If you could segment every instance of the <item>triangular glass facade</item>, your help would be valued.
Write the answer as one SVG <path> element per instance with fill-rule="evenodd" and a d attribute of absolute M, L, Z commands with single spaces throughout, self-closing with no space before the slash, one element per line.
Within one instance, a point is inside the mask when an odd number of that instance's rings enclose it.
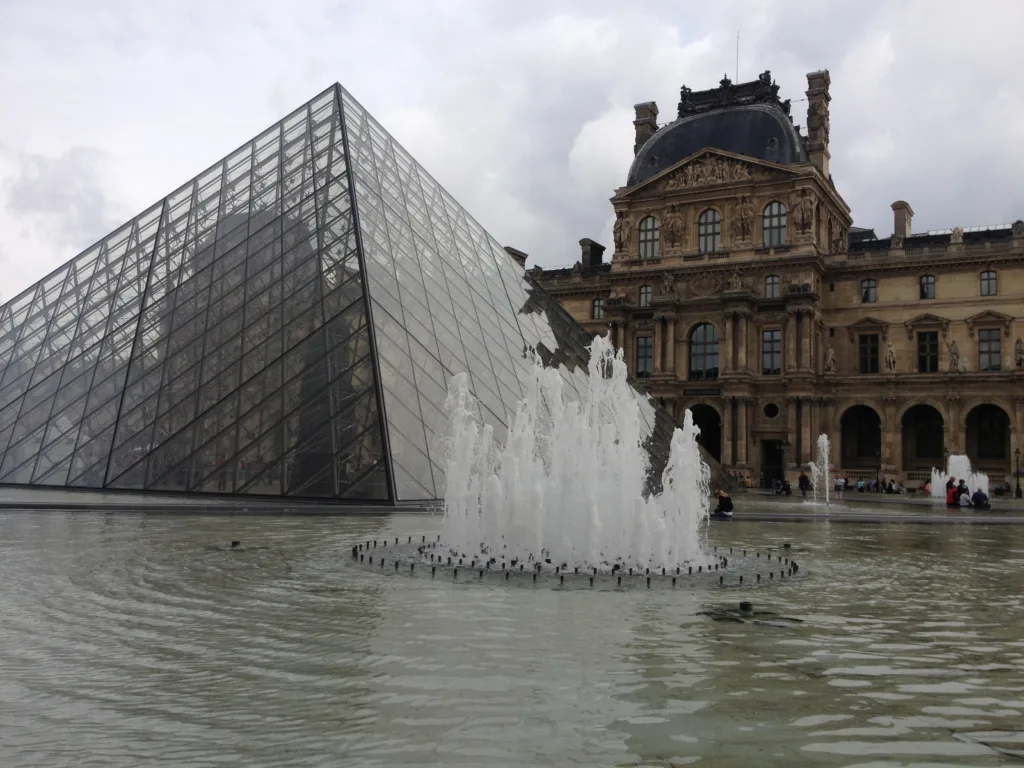
<path fill-rule="evenodd" d="M 586 382 L 586 334 L 558 305 L 528 280 L 511 256 L 338 84 L 0 308 L 0 483 L 388 502 L 438 498 L 445 488 L 439 444 L 447 382 L 455 372 L 468 371 L 486 421 L 503 437 L 530 372 L 524 349 L 535 346 L 574 388 Z M 660 409 L 647 405 L 655 467 L 666 458 L 672 422 Z"/>

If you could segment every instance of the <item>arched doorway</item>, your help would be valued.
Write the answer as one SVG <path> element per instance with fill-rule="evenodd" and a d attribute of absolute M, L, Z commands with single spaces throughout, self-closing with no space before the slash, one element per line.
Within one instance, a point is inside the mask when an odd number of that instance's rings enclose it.
<path fill-rule="evenodd" d="M 716 461 L 721 462 L 721 419 L 718 413 L 711 405 L 699 404 L 690 408 L 694 422 L 700 429 L 698 441 Z"/>
<path fill-rule="evenodd" d="M 881 420 L 876 411 L 867 405 L 854 405 L 845 411 L 841 419 L 841 466 L 846 469 L 877 469 L 880 463 L 881 437 Z"/>
<path fill-rule="evenodd" d="M 968 414 L 966 420 L 966 452 L 972 463 L 973 468 L 989 472 L 1013 472 L 1008 463 L 1011 453 L 1010 447 L 1011 435 L 1009 417 L 1003 409 L 994 404 L 983 404 L 975 407 Z"/>
<path fill-rule="evenodd" d="M 942 467 L 944 458 L 944 422 L 941 413 L 931 405 L 919 404 L 910 408 L 904 413 L 901 426 L 903 453 L 902 458 L 903 470 L 907 472 L 916 471 L 927 471 L 934 467 Z"/>

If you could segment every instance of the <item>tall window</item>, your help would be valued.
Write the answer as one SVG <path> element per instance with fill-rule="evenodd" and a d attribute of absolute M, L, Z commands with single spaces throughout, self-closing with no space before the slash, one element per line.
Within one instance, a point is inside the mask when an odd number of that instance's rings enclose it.
<path fill-rule="evenodd" d="M 708 209 L 701 214 L 698 221 L 699 249 L 701 253 L 711 253 L 716 252 L 720 249 L 721 243 L 721 218 L 719 213 L 712 209 Z"/>
<path fill-rule="evenodd" d="M 920 289 L 919 296 L 921 300 L 934 299 L 935 297 L 935 277 L 931 275 L 925 275 L 920 277 Z"/>
<path fill-rule="evenodd" d="M 925 373 L 934 373 L 939 371 L 939 343 L 937 331 L 929 331 L 925 332 L 919 332 L 917 336 L 918 358 L 918 372 Z"/>
<path fill-rule="evenodd" d="M 713 325 L 705 323 L 696 326 L 690 334 L 689 343 L 689 380 L 695 380 L 718 379 L 718 344 L 717 329 Z"/>
<path fill-rule="evenodd" d="M 875 374 L 879 372 L 879 338 L 877 334 L 863 334 L 859 336 L 859 361 L 861 374 Z"/>
<path fill-rule="evenodd" d="M 765 285 L 765 297 L 769 299 L 777 299 L 780 295 L 780 278 L 776 275 L 771 275 L 766 278 Z"/>
<path fill-rule="evenodd" d="M 649 335 L 636 337 L 636 366 L 635 377 L 642 378 L 650 377 L 653 372 L 653 337 Z"/>
<path fill-rule="evenodd" d="M 639 307 L 650 307 L 652 302 L 652 287 L 649 285 L 644 285 L 639 288 Z"/>
<path fill-rule="evenodd" d="M 978 331 L 979 345 L 979 371 L 999 371 L 1001 368 L 1000 329 L 983 329 Z"/>
<path fill-rule="evenodd" d="M 766 206 L 763 212 L 763 242 L 765 247 L 772 247 L 781 245 L 785 242 L 787 227 L 787 209 L 781 202 L 773 201 Z"/>
<path fill-rule="evenodd" d="M 641 259 L 657 259 L 659 256 L 660 232 L 660 226 L 658 220 L 652 216 L 648 216 L 641 220 L 639 227 L 639 253 Z"/>
<path fill-rule="evenodd" d="M 765 375 L 780 375 L 782 371 L 782 334 L 781 330 L 765 330 L 762 334 L 762 373 Z"/>
<path fill-rule="evenodd" d="M 877 284 L 875 279 L 868 278 L 861 281 L 861 298 L 863 303 L 874 303 L 877 299 Z"/>
<path fill-rule="evenodd" d="M 980 280 L 981 296 L 993 296 L 997 295 L 997 273 L 994 271 L 986 271 L 981 273 Z"/>
<path fill-rule="evenodd" d="M 604 319 L 603 303 L 604 303 L 602 298 L 593 299 L 592 306 L 592 310 L 591 315 L 592 319 Z"/>

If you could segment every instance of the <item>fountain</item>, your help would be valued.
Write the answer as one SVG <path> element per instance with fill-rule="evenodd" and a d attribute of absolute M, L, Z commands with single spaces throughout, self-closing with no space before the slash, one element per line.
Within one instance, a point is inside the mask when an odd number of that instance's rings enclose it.
<path fill-rule="evenodd" d="M 703 536 L 709 508 L 709 468 L 701 458 L 696 440 L 699 430 L 687 410 L 682 427 L 675 430 L 660 493 L 643 494 L 651 464 L 644 448 L 640 405 L 629 382 L 623 357 L 606 338 L 596 337 L 591 344 L 588 383 L 578 402 L 567 397 L 559 370 L 544 367 L 535 355 L 533 375 L 520 402 L 504 448 L 495 443 L 490 425 L 482 425 L 466 373 L 456 374 L 449 384 L 445 515 L 439 548 L 471 558 L 527 563 L 529 568 L 545 563 L 566 569 L 608 572 L 621 569 L 675 569 L 707 559 Z"/>
<path fill-rule="evenodd" d="M 973 473 L 969 456 L 957 454 L 948 456 L 946 473 L 932 467 L 931 474 L 931 485 L 930 496 L 934 499 L 945 501 L 946 495 L 946 483 L 950 478 L 963 479 L 972 493 L 980 488 L 987 495 L 989 491 L 989 479 L 987 474 L 981 472 Z"/>
<path fill-rule="evenodd" d="M 818 498 L 819 486 L 823 488 L 824 501 L 827 506 L 829 502 L 829 495 L 831 482 L 829 461 L 830 453 L 830 442 L 827 434 L 821 433 L 817 439 L 818 461 L 809 463 L 810 473 L 810 480 L 812 485 L 814 501 L 817 502 Z"/>

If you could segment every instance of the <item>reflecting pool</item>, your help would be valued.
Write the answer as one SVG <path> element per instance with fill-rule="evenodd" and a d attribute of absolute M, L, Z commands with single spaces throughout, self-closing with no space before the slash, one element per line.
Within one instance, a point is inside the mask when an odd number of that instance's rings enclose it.
<path fill-rule="evenodd" d="M 501 584 L 420 578 L 352 566 L 351 546 L 366 539 L 430 534 L 439 530 L 439 517 L 219 517 L 80 513 L 10 512 L 0 515 L 0 766 L 52 765 L 299 766 L 568 766 L 777 765 L 908 766 L 1017 764 L 1011 753 L 1024 753 L 1024 527 L 741 522 L 711 524 L 710 544 L 790 553 L 801 564 L 801 579 L 755 587 L 651 589 L 508 588 Z M 717 621 L 702 612 L 742 601 L 796 621 Z"/>

